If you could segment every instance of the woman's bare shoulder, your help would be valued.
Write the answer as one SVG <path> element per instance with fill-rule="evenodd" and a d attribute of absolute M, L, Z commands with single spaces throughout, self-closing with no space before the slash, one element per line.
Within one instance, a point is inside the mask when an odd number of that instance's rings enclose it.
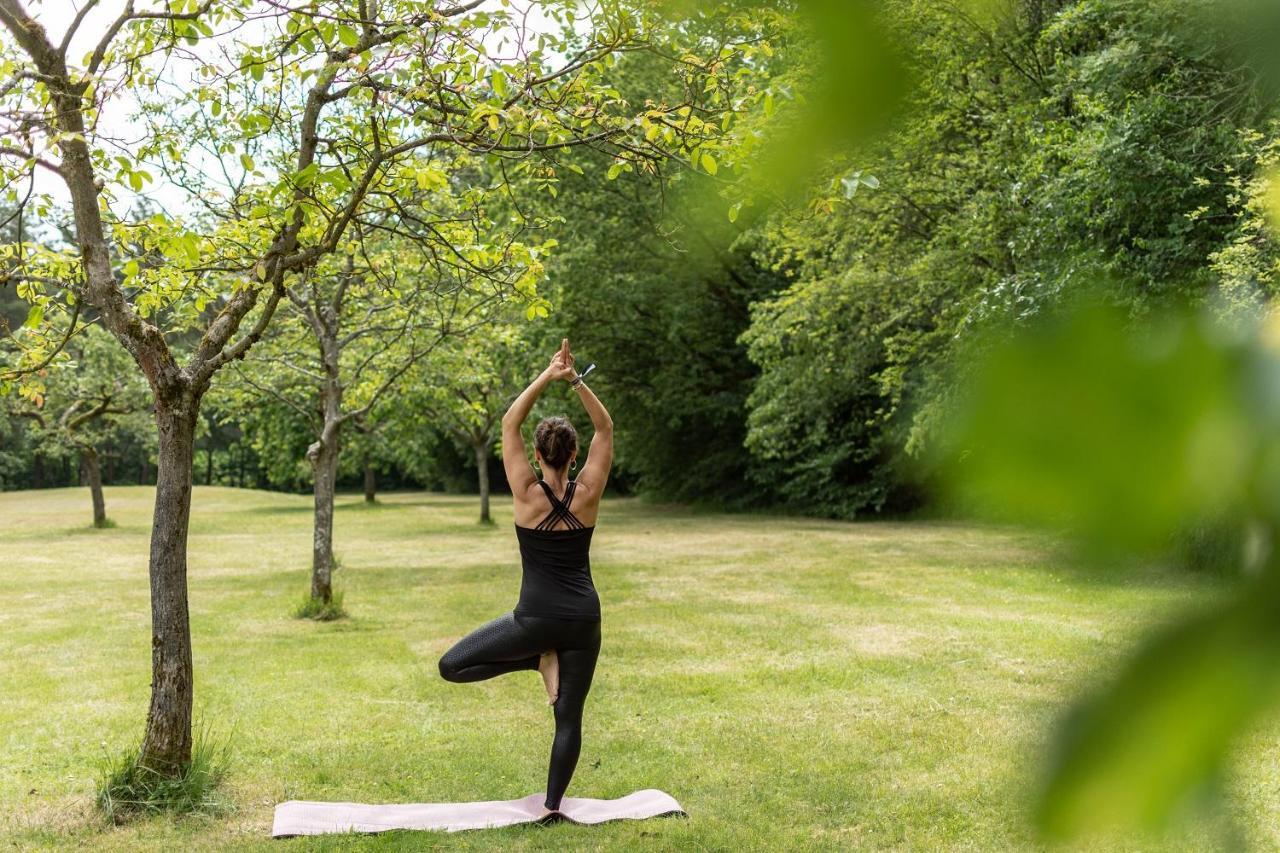
<path fill-rule="evenodd" d="M 526 487 L 512 490 L 515 519 L 516 523 L 522 526 L 530 526 L 529 522 L 536 523 L 535 517 L 546 512 L 547 500 L 539 483 L 536 479 Z"/>
<path fill-rule="evenodd" d="M 598 516 L 601 496 L 600 490 L 589 482 L 578 479 L 576 483 L 573 501 L 570 508 L 584 525 L 591 526 L 595 524 Z"/>

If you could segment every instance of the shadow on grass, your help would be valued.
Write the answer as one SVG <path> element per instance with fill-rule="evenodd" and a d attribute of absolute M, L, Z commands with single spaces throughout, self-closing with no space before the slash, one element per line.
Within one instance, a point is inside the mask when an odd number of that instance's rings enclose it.
<path fill-rule="evenodd" d="M 381 501 L 376 501 L 372 503 L 365 501 L 362 497 L 349 500 L 335 500 L 335 508 L 340 508 L 348 510 L 375 511 L 393 510 L 408 505 L 404 503 L 389 503 Z"/>
<path fill-rule="evenodd" d="M 357 601 L 357 612 L 354 616 L 350 611 L 344 611 L 344 617 L 336 620 L 318 621 L 300 619 L 295 621 L 301 622 L 312 622 L 316 630 L 328 634 L 334 633 L 347 634 L 378 634 L 385 631 L 387 626 L 385 621 L 375 618 L 361 618 L 358 613 L 359 605 Z M 366 600 L 366 606 L 376 607 L 376 602 Z"/>
<path fill-rule="evenodd" d="M 456 508 L 466 496 L 436 496 L 404 501 L 387 501 L 381 500 L 371 503 L 364 500 L 362 496 L 345 496 L 340 494 L 335 496 L 334 509 L 351 510 L 359 510 L 369 512 L 392 511 L 410 507 L 429 507 L 443 509 Z M 310 513 L 314 511 L 312 496 L 307 494 L 278 493 L 284 496 L 300 498 L 300 502 L 296 504 L 266 505 L 259 504 L 237 507 L 233 511 L 245 513 L 276 514 L 295 514 Z"/>
<path fill-rule="evenodd" d="M 375 505 L 389 508 L 412 507 L 453 508 L 464 506 L 475 506 L 478 513 L 479 495 L 431 493 L 396 493 L 392 492 L 380 497 Z M 407 499 L 399 499 L 406 495 L 413 495 Z M 363 503 L 362 497 L 359 502 Z"/>
<path fill-rule="evenodd" d="M 309 502 L 304 504 L 295 505 L 257 505 L 237 508 L 231 511 L 242 513 L 266 515 L 287 515 L 311 513 L 315 510 L 313 505 Z"/>
<path fill-rule="evenodd" d="M 150 525 L 121 525 L 110 519 L 105 527 L 96 527 L 90 524 L 63 529 L 62 534 L 68 536 L 80 536 L 113 533 L 117 534 L 122 533 L 133 535 L 150 534 Z"/>
<path fill-rule="evenodd" d="M 1073 585 L 1103 588 L 1144 587 L 1225 592 L 1244 582 L 1244 574 L 1231 576 L 1177 566 L 1172 555 L 1142 557 L 1117 554 L 1090 548 L 1066 539 L 1057 539 L 1044 546 L 1044 557 L 1029 566 L 1034 571 L 1043 571 L 1059 575 L 1063 581 Z"/>

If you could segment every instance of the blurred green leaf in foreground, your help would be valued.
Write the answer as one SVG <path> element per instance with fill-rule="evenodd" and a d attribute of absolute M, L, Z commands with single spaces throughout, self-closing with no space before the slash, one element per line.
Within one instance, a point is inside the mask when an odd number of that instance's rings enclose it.
<path fill-rule="evenodd" d="M 1081 300 L 985 347 L 968 374 L 953 423 L 945 483 L 952 497 L 1001 520 L 1040 524 L 1070 532 L 1094 554 L 1157 556 L 1187 527 L 1239 518 L 1254 534 L 1236 562 L 1243 577 L 1229 600 L 1150 637 L 1106 688 L 1079 704 L 1061 729 L 1036 818 L 1050 838 L 1073 839 L 1098 831 L 1160 829 L 1199 795 L 1215 787 L 1233 739 L 1277 699 L 1280 682 L 1280 559 L 1273 550 L 1280 519 L 1280 315 L 1249 323 L 1228 323 L 1203 310 L 1168 311 L 1136 319 L 1100 299 Z"/>
<path fill-rule="evenodd" d="M 1261 462 L 1275 452 L 1266 441 L 1280 406 L 1280 387 L 1267 382 L 1277 356 L 1265 347 L 1257 330 L 1230 327 L 1189 312 L 1175 312 L 1134 321 L 1097 301 L 1054 312 L 1015 338 L 991 346 L 960 401 L 954 427 L 961 456 L 953 470 L 957 495 L 997 518 L 1062 526 L 1098 545 L 1138 552 L 1159 551 L 1182 526 L 1244 511 L 1268 512 Z M 1268 407 L 1265 393 L 1278 396 Z"/>

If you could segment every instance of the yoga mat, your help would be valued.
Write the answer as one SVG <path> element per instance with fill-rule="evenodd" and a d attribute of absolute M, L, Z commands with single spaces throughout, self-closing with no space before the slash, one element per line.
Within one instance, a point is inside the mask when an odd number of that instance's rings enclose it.
<path fill-rule="evenodd" d="M 352 832 L 373 833 L 399 829 L 456 831 L 500 827 L 539 821 L 545 794 L 539 793 L 517 800 L 461 803 L 372 805 L 366 804 L 301 801 L 287 801 L 276 806 L 272 835 L 276 837 Z M 645 789 L 614 800 L 566 797 L 562 800 L 560 812 L 563 818 L 579 824 L 594 824 L 623 819 L 643 819 L 666 815 L 684 815 L 683 810 L 674 798 L 659 790 Z"/>

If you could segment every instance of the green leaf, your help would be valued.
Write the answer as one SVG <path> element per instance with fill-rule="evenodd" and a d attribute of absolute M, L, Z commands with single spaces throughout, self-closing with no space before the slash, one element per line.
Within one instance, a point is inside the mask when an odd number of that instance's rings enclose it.
<path fill-rule="evenodd" d="M 996 518 L 1068 528 L 1091 544 L 1126 551 L 1154 552 L 1164 548 L 1175 531 L 1240 507 L 1246 499 L 1250 472 L 1256 469 L 1260 435 L 1250 426 L 1242 367 L 1243 352 L 1221 343 L 1231 339 L 1200 316 L 1179 314 L 1153 318 L 1138 327 L 1121 312 L 1097 304 L 1048 316 L 1013 339 L 991 343 L 950 420 L 955 453 L 947 464 L 957 496 Z"/>
<path fill-rule="evenodd" d="M 27 328 L 34 328 L 40 325 L 44 317 L 44 308 L 43 304 L 38 303 L 31 306 L 23 326 Z"/>
<path fill-rule="evenodd" d="M 621 161 L 615 161 L 609 168 L 607 172 L 607 180 L 615 180 L 620 174 L 623 168 L 623 165 Z"/>
<path fill-rule="evenodd" d="M 861 183 L 861 172 L 855 172 L 841 179 L 845 200 L 854 198 Z"/>
<path fill-rule="evenodd" d="M 1280 618 L 1276 617 L 1278 597 L 1275 577 L 1240 592 L 1232 603 L 1169 629 L 1147 642 L 1106 692 L 1076 708 L 1061 730 L 1052 769 L 1036 815 L 1043 832 L 1057 839 L 1074 839 L 1094 831 L 1161 828 L 1188 798 L 1218 778 L 1232 740 L 1276 698 L 1280 679 Z"/>
<path fill-rule="evenodd" d="M 1266 175 L 1260 199 L 1268 221 L 1273 230 L 1280 230 L 1280 168 L 1272 166 Z"/>
<path fill-rule="evenodd" d="M 318 165 L 313 162 L 301 170 L 293 174 L 293 181 L 300 187 L 305 187 L 309 186 L 313 183 L 318 172 Z"/>
<path fill-rule="evenodd" d="M 438 167 L 432 167 L 424 169 L 418 169 L 413 174 L 419 190 L 444 190 L 448 185 L 448 179 Z"/>
<path fill-rule="evenodd" d="M 240 161 L 243 167 L 247 171 L 253 171 L 255 168 L 255 163 L 252 157 L 247 154 L 240 154 Z"/>
<path fill-rule="evenodd" d="M 855 195 L 860 186 L 865 186 L 871 189 L 879 188 L 880 182 L 874 175 L 864 175 L 861 169 L 853 172 L 841 179 L 845 199 L 852 199 Z"/>
<path fill-rule="evenodd" d="M 320 173 L 316 180 L 326 183 L 331 186 L 340 191 L 344 191 L 351 186 L 351 180 L 339 166 Z"/>
<path fill-rule="evenodd" d="M 338 37 L 343 44 L 349 47 L 353 47 L 357 45 L 359 41 L 359 36 L 355 29 L 345 24 L 340 24 L 337 29 Z"/>
<path fill-rule="evenodd" d="M 703 152 L 701 156 L 701 165 L 707 172 L 709 174 L 714 176 L 718 170 L 718 164 L 712 155 L 707 152 Z"/>

